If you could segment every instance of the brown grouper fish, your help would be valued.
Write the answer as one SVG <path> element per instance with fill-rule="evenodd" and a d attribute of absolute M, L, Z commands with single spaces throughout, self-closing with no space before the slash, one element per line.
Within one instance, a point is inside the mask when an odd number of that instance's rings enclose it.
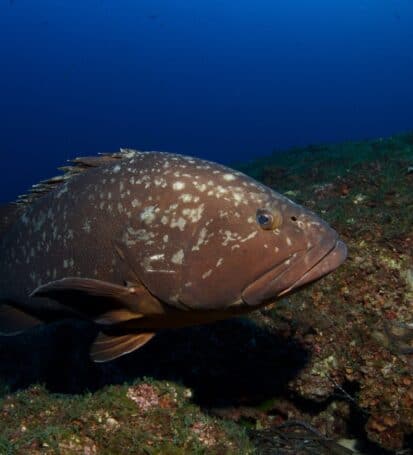
<path fill-rule="evenodd" d="M 98 362 L 111 360 L 141 347 L 163 328 L 175 328 L 215 321 L 246 313 L 271 303 L 281 296 L 325 275 L 340 265 L 346 257 L 346 247 L 333 229 L 316 215 L 242 173 L 212 162 L 177 154 L 158 152 L 142 152 L 122 149 L 120 153 L 78 158 L 63 169 L 65 173 L 34 186 L 30 194 L 21 198 L 17 204 L 4 208 L 0 215 L 0 334 L 13 335 L 36 325 L 70 317 L 92 320 L 98 327 L 99 333 L 91 348 L 91 358 Z"/>

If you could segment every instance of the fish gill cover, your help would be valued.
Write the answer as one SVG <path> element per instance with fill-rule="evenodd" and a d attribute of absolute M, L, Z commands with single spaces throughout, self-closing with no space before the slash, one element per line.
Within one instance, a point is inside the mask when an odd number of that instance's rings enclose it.
<path fill-rule="evenodd" d="M 0 114 L 1 160 L 0 201 L 8 204 L 32 184 L 49 178 L 66 159 L 129 147 L 174 152 L 225 163 L 240 163 L 235 167 L 314 212 L 335 228 L 350 250 L 346 264 L 317 283 L 241 319 L 230 320 L 207 326 L 164 330 L 137 352 L 105 364 L 90 363 L 89 348 L 97 334 L 93 324 L 59 321 L 0 341 L 0 453 L 395 453 L 410 454 L 413 434 L 412 311 L 413 297 L 412 194 L 413 141 L 411 133 L 383 138 L 412 128 L 413 4 L 407 0 L 328 2 L 324 0 L 279 2 L 149 1 L 26 2 L 25 0 L 0 1 Z M 0 230 L 6 230 L 14 221 L 14 208 L 1 208 Z M 104 322 L 129 315 L 126 310 L 106 312 Z M 48 182 L 36 187 L 25 204 L 44 192 Z M 126 345 L 148 341 L 149 333 L 142 339 L 123 339 Z M 266 225 L 269 213 L 258 212 L 259 219 Z M 52 224 L 38 216 L 38 226 Z M 38 281 L 35 270 L 27 279 Z M 67 256 L 61 266 L 72 266 Z M 87 316 L 97 316 L 95 305 Z M 37 321 L 26 317 L 27 327 Z M 284 154 L 277 151 L 296 146 Z M 84 223 L 82 233 L 92 228 Z"/>

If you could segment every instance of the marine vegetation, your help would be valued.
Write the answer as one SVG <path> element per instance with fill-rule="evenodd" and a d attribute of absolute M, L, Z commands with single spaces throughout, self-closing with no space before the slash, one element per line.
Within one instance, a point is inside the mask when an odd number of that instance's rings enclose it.
<path fill-rule="evenodd" d="M 89 347 L 97 335 L 97 327 L 86 319 L 75 323 L 65 320 L 42 326 L 13 337 L 2 337 L 0 345 L 0 376 L 3 381 L 0 409 L 0 453 L 140 453 L 144 454 L 169 453 L 316 454 L 387 453 L 408 454 L 413 443 L 413 193 L 413 132 L 389 138 L 333 145 L 317 145 L 291 150 L 235 167 L 315 212 L 333 226 L 348 246 L 348 259 L 335 272 L 304 288 L 241 317 L 206 325 L 161 331 L 153 340 L 134 353 L 106 363 L 92 363 L 89 357 Z"/>

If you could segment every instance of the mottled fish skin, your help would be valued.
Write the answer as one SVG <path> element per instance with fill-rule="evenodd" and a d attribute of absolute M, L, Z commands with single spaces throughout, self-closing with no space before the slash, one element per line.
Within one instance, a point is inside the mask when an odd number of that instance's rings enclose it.
<path fill-rule="evenodd" d="M 218 164 L 186 156 L 161 152 L 140 152 L 128 150 L 123 152 L 121 159 L 106 162 L 65 180 L 54 189 L 31 203 L 20 217 L 0 240 L 0 298 L 19 301 L 28 308 L 46 300 L 28 297 L 37 287 L 68 277 L 88 278 L 123 286 L 127 283 L 140 283 L 165 307 L 184 311 L 225 310 L 228 316 L 266 304 L 286 292 L 326 274 L 342 263 L 346 255 L 346 247 L 338 239 L 337 233 L 316 215 L 242 173 Z M 264 226 L 269 217 L 273 225 Z M 196 322 L 196 312 L 191 321 Z M 164 320 L 161 326 L 169 326 Z"/>

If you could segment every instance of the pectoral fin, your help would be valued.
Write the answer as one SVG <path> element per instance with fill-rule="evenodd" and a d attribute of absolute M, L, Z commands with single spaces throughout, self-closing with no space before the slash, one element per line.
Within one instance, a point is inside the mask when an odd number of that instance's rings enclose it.
<path fill-rule="evenodd" d="M 55 300 L 61 304 L 73 309 L 82 315 L 95 320 L 97 322 L 105 320 L 106 325 L 109 320 L 113 319 L 114 323 L 140 317 L 147 314 L 152 314 L 159 310 L 160 306 L 159 301 L 148 292 L 145 287 L 140 284 L 133 286 L 123 286 L 108 282 L 87 278 L 69 277 L 62 279 L 47 283 L 37 288 L 32 292 L 31 297 L 43 297 Z"/>
<path fill-rule="evenodd" d="M 141 347 L 149 341 L 156 335 L 152 332 L 135 333 L 116 336 L 107 335 L 101 332 L 100 332 L 92 345 L 90 353 L 91 357 L 94 362 L 106 362 L 127 354 Z"/>
<path fill-rule="evenodd" d="M 45 297 L 56 300 L 65 304 L 73 298 L 86 297 L 90 298 L 109 299 L 118 303 L 119 308 L 125 306 L 125 300 L 130 296 L 129 288 L 104 281 L 86 278 L 68 277 L 55 281 L 49 282 L 36 288 L 29 297 Z"/>

